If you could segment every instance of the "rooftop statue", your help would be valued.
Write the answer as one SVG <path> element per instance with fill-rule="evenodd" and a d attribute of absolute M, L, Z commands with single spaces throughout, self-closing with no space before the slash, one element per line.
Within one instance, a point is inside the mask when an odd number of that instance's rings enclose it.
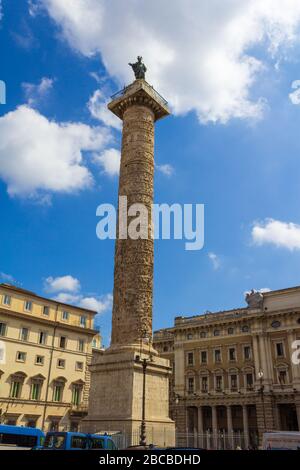
<path fill-rule="evenodd" d="M 142 57 L 140 56 L 137 57 L 137 62 L 132 64 L 132 63 L 127 64 L 130 65 L 132 68 L 136 79 L 145 79 L 145 73 L 147 70 L 146 66 L 145 65 L 142 61 Z"/>
<path fill-rule="evenodd" d="M 245 298 L 249 308 L 261 308 L 263 304 L 263 294 L 260 292 L 253 289 L 250 292 L 246 293 Z"/>

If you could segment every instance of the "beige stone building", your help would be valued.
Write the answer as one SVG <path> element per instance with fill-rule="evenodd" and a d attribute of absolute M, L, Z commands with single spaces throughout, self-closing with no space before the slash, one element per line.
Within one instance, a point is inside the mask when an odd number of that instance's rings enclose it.
<path fill-rule="evenodd" d="M 300 340 L 300 287 L 262 293 L 252 291 L 246 298 L 248 303 L 247 307 L 189 317 L 177 316 L 173 327 L 157 331 L 154 335 L 154 346 L 162 355 L 171 361 L 173 369 L 170 391 L 171 415 L 176 422 L 177 434 L 179 442 L 202 447 L 221 448 L 231 448 L 240 445 L 244 447 L 259 445 L 264 430 L 300 430 L 300 365 L 296 363 L 300 356 L 297 352 L 295 340 Z M 293 352 L 296 360 L 292 361 Z"/>
<path fill-rule="evenodd" d="M 6 284 L 0 284 L 0 421 L 4 423 L 43 428 L 45 430 L 78 429 L 82 418 L 87 414 L 90 383 L 89 365 L 92 357 L 92 350 L 101 347 L 100 337 L 93 328 L 94 317 L 96 312 L 76 307 L 38 296 L 31 292 Z"/>

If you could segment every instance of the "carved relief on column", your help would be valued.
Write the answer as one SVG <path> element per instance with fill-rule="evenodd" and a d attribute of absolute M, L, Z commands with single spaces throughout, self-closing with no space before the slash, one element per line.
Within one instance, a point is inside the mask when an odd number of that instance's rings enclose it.
<path fill-rule="evenodd" d="M 151 235 L 152 222 L 151 218 L 152 214 L 154 163 L 154 115 L 152 110 L 145 106 L 132 105 L 126 109 L 123 115 L 123 122 L 122 147 L 119 186 L 119 196 L 127 196 L 127 211 L 134 203 L 141 203 L 148 209 L 148 239 L 117 239 L 115 249 L 114 292 L 114 300 L 112 322 L 112 345 L 129 344 L 138 343 L 143 336 L 152 337 L 152 305 L 154 244 Z M 127 229 L 133 217 L 128 217 Z"/>

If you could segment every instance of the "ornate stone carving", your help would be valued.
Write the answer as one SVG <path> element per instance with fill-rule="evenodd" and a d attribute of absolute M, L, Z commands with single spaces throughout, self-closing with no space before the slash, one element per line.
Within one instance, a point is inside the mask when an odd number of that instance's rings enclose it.
<path fill-rule="evenodd" d="M 253 289 L 250 292 L 246 293 L 245 298 L 249 308 L 261 308 L 263 304 L 263 294 L 260 292 Z"/>

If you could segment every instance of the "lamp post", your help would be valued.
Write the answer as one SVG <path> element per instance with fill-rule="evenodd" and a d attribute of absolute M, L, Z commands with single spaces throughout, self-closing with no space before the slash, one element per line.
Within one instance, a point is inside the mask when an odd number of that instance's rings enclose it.
<path fill-rule="evenodd" d="M 140 433 L 140 439 L 139 443 L 142 447 L 147 445 L 146 434 L 146 424 L 145 415 L 146 393 L 146 372 L 148 364 L 152 362 L 152 357 L 150 353 L 150 338 L 146 335 L 144 335 L 141 340 L 140 355 L 135 356 L 135 362 L 142 365 L 143 380 L 142 391 L 142 415 Z M 141 359 L 142 349 L 142 342 L 149 344 L 149 357 Z"/>
<path fill-rule="evenodd" d="M 264 388 L 263 381 L 264 373 L 262 369 L 260 369 L 258 373 L 258 377 L 260 384 L 260 390 L 262 404 L 263 414 L 264 432 L 266 431 L 266 418 L 265 413 L 264 396 Z"/>

